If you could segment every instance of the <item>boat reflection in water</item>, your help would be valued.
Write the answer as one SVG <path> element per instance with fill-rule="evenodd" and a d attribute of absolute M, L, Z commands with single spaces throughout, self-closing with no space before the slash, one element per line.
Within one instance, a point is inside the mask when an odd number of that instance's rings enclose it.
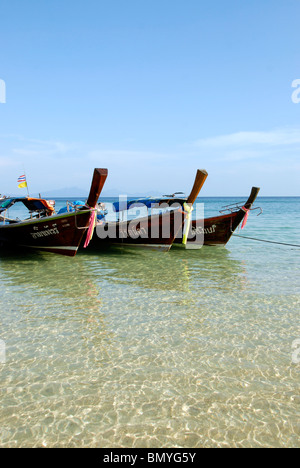
<path fill-rule="evenodd" d="M 173 249 L 165 255 L 161 255 L 156 251 L 141 250 L 137 251 L 121 246 L 113 246 L 108 251 L 103 251 L 97 256 L 97 247 L 94 252 L 92 247 L 85 251 L 80 251 L 78 258 L 85 259 L 93 264 L 97 263 L 102 279 L 113 284 L 125 285 L 129 287 L 166 291 L 193 291 L 199 295 L 199 288 L 203 289 L 207 287 L 220 289 L 225 288 L 244 287 L 247 283 L 246 266 L 241 262 L 232 258 L 230 253 L 226 248 L 214 249 L 205 246 L 200 250 L 191 250 L 188 256 L 183 249 Z"/>
<path fill-rule="evenodd" d="M 60 256 L 52 256 L 47 253 L 23 251 L 20 259 L 20 252 L 16 253 L 8 250 L 1 255 L 0 270 L 2 281 L 12 283 L 16 286 L 22 287 L 25 292 L 29 289 L 36 294 L 41 294 L 44 298 L 51 297 L 62 297 L 67 307 L 67 299 L 70 299 L 70 308 L 76 300 L 89 307 L 89 298 L 93 307 L 95 299 L 100 298 L 103 291 L 108 291 L 110 285 L 167 291 L 185 291 L 201 287 L 218 288 L 241 287 L 247 278 L 246 265 L 231 257 L 230 251 L 225 248 L 219 249 L 213 249 L 205 246 L 199 251 L 190 251 L 188 257 L 183 249 L 172 250 L 167 254 L 162 256 L 156 251 L 141 250 L 137 251 L 121 246 L 114 246 L 98 255 L 98 249 L 81 250 L 72 262 L 66 261 Z"/>

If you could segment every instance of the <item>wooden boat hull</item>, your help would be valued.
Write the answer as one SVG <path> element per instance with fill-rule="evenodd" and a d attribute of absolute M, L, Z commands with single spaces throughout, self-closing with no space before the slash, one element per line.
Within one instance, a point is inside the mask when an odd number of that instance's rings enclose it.
<path fill-rule="evenodd" d="M 87 236 L 85 246 L 87 246 L 94 229 L 94 220 L 96 216 L 96 205 L 108 174 L 107 169 L 103 169 L 95 168 L 89 195 L 86 205 L 75 212 L 53 215 L 51 210 L 47 210 L 46 214 L 39 212 L 39 217 L 35 217 L 22 221 L 8 219 L 1 215 L 3 224 L 0 225 L 0 244 L 3 246 L 31 248 L 62 255 L 71 256 L 75 256 L 85 233 L 87 232 Z M 43 204 L 47 204 L 47 201 L 40 199 L 30 199 L 28 196 L 23 202 L 26 206 L 30 200 L 34 200 Z M 9 205 L 2 207 L 1 214 L 6 211 Z M 12 199 L 13 204 L 16 199 Z"/>
<path fill-rule="evenodd" d="M 178 208 L 159 214 L 132 220 L 99 223 L 96 228 L 96 232 L 90 244 L 90 248 L 97 249 L 104 249 L 110 245 L 117 245 L 121 246 L 149 248 L 157 250 L 168 251 L 171 247 L 178 233 L 182 230 L 187 213 Z M 186 202 L 188 206 L 192 206 L 196 199 L 208 175 L 205 170 L 197 170 L 195 180 L 190 194 Z M 171 207 L 175 200 L 171 199 L 165 204 Z"/>
<path fill-rule="evenodd" d="M 91 248 L 98 249 L 105 248 L 110 245 L 118 245 L 140 247 L 148 247 L 168 251 L 172 245 L 198 249 L 205 245 L 226 245 L 234 232 L 247 215 L 247 211 L 250 210 L 259 192 L 259 188 L 253 187 L 250 195 L 247 201 L 242 208 L 227 214 L 221 215 L 200 220 L 200 219 L 191 221 L 188 239 L 186 246 L 183 245 L 183 225 L 187 214 L 179 210 L 160 215 L 145 217 L 134 221 L 135 224 L 131 221 L 111 223 L 107 223 L 97 226 L 96 232 L 91 243 Z M 169 226 L 169 235 L 163 235 L 163 226 L 166 234 L 166 226 Z M 153 233 L 160 233 L 154 236 Z"/>
<path fill-rule="evenodd" d="M 53 253 L 70 256 L 75 256 L 84 235 L 89 225 L 91 213 L 90 209 L 67 214 L 31 220 L 13 224 L 0 226 L 0 243 L 3 245 L 16 246 L 40 250 Z"/>
<path fill-rule="evenodd" d="M 221 215 L 200 220 L 192 220 L 186 248 L 201 248 L 203 244 L 212 246 L 219 245 L 226 245 L 234 232 L 243 221 L 246 215 L 248 210 L 250 210 L 259 192 L 259 188 L 253 187 L 250 195 L 247 201 L 242 208 L 238 210 L 225 215 Z M 182 245 L 182 236 L 177 236 L 174 242 L 175 245 Z"/>
<path fill-rule="evenodd" d="M 245 215 L 245 211 L 243 214 L 237 212 L 226 215 L 208 218 L 201 220 L 192 220 L 191 226 L 187 244 L 187 248 L 199 248 L 203 245 L 226 245 L 235 230 L 242 221 Z M 181 235 L 175 239 L 174 244 L 183 246 Z"/>
<path fill-rule="evenodd" d="M 110 245 L 132 247 L 149 248 L 155 250 L 168 251 L 171 247 L 175 237 L 181 229 L 184 222 L 184 213 L 180 210 L 141 218 L 137 220 L 132 220 L 116 222 L 103 223 L 98 225 L 90 244 L 90 249 L 104 248 Z"/>

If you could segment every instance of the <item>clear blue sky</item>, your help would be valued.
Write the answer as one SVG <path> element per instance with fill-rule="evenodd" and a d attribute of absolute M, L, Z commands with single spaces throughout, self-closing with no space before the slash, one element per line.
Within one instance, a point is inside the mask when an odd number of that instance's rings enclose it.
<path fill-rule="evenodd" d="M 197 168 L 204 168 L 210 173 L 202 192 L 204 196 L 224 195 L 247 195 L 252 185 L 261 186 L 261 195 L 299 195 L 300 167 L 300 105 L 292 102 L 292 82 L 300 77 L 300 0 L 214 0 L 51 0 L 0 0 L 0 78 L 6 83 L 6 103 L 0 103 L 0 145 L 1 193 L 15 193 L 17 179 L 25 167 L 32 193 L 75 186 L 88 189 L 93 167 L 109 167 L 106 189 L 126 193 L 189 191 Z"/>

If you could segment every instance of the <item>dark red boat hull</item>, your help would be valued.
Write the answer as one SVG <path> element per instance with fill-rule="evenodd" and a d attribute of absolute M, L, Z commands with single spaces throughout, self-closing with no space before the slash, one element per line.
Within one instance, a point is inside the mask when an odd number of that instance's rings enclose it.
<path fill-rule="evenodd" d="M 84 207 L 77 211 L 62 214 L 52 215 L 50 210 L 50 215 L 43 215 L 39 218 L 35 217 L 23 221 L 11 220 L 6 220 L 2 215 L 2 220 L 3 224 L 0 225 L 0 245 L 12 247 L 22 247 L 40 250 L 57 254 L 69 256 L 75 256 L 85 233 L 87 232 L 87 245 L 93 232 L 94 223 L 95 208 L 108 174 L 107 169 L 96 168 L 94 171 L 92 182 L 87 203 Z"/>
<path fill-rule="evenodd" d="M 226 245 L 234 232 L 245 216 L 245 212 L 235 212 L 227 215 L 223 215 L 202 220 L 192 220 L 191 226 L 187 244 L 187 247 L 195 247 L 205 245 Z M 174 244 L 182 244 L 182 237 L 180 236 L 175 239 Z"/>
<path fill-rule="evenodd" d="M 185 214 L 180 210 L 142 218 L 137 220 L 103 223 L 97 226 L 92 240 L 90 244 L 90 248 L 104 248 L 110 245 L 142 247 L 157 250 L 168 251 L 171 247 L 175 237 L 181 230 L 184 222 Z"/>
<path fill-rule="evenodd" d="M 72 213 L 31 220 L 13 224 L 0 226 L 0 241 L 2 245 L 15 246 L 31 248 L 53 253 L 70 256 L 75 256 L 84 235 L 88 228 L 91 214 L 89 210 Z"/>
<path fill-rule="evenodd" d="M 172 245 L 183 245 L 183 225 L 187 214 L 179 210 L 154 216 L 150 216 L 135 220 L 136 232 L 132 232 L 132 221 L 127 221 L 112 223 L 104 223 L 98 226 L 91 244 L 91 248 L 105 248 L 109 245 L 115 245 L 148 247 L 168 251 Z M 228 214 L 218 216 L 204 219 L 192 220 L 188 237 L 186 248 L 200 248 L 204 245 L 226 245 L 234 232 L 247 215 L 247 211 L 250 210 L 259 192 L 259 188 L 253 187 L 250 195 L 243 207 Z M 163 234 L 163 227 L 169 225 L 169 235 L 166 236 L 166 228 Z M 154 237 L 153 232 L 157 233 Z"/>
<path fill-rule="evenodd" d="M 170 211 L 133 220 L 102 223 L 97 224 L 96 232 L 90 244 L 90 248 L 97 249 L 103 249 L 110 245 L 144 247 L 159 250 L 168 251 L 171 247 L 175 238 L 182 229 L 187 213 L 179 209 L 174 209 Z M 196 199 L 207 177 L 207 172 L 204 170 L 197 170 L 195 180 L 190 194 L 186 202 L 188 206 L 192 206 Z M 171 207 L 175 201 L 173 198 L 163 202 Z"/>
<path fill-rule="evenodd" d="M 228 214 L 199 220 L 192 220 L 188 237 L 187 248 L 199 248 L 203 245 L 226 245 L 234 232 L 244 219 L 256 199 L 260 189 L 256 187 L 252 187 L 250 195 L 243 207 Z M 175 245 L 182 244 L 182 236 L 177 236 L 174 242 Z"/>

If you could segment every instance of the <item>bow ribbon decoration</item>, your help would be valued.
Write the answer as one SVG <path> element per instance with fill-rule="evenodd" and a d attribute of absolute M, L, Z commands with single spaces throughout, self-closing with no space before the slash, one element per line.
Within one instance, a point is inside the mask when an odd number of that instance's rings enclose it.
<path fill-rule="evenodd" d="M 192 216 L 193 206 L 191 206 L 185 202 L 183 205 L 184 212 L 186 213 L 186 218 L 184 226 L 183 238 L 182 243 L 184 245 L 186 245 L 189 232 L 190 228 L 191 220 Z"/>
<path fill-rule="evenodd" d="M 96 227 L 96 218 L 97 210 L 95 209 L 93 209 L 90 216 L 89 225 L 87 234 L 86 239 L 84 244 L 84 248 L 87 248 L 93 236 L 95 225 Z"/>
<path fill-rule="evenodd" d="M 241 209 L 245 212 L 245 215 L 241 226 L 241 230 L 242 228 L 243 230 L 246 225 L 248 218 L 250 210 L 251 209 L 247 209 L 244 205 Z"/>

